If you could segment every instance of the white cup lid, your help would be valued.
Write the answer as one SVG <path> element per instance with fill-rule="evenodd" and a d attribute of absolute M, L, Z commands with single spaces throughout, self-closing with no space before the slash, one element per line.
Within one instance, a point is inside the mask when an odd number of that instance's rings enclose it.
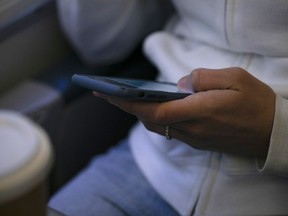
<path fill-rule="evenodd" d="M 24 116 L 18 113 L 10 111 L 0 111 L 0 203 L 3 202 L 8 201 L 16 197 L 21 195 L 30 190 L 44 179 L 48 173 L 52 162 L 52 154 L 50 142 L 48 136 L 40 127 Z"/>

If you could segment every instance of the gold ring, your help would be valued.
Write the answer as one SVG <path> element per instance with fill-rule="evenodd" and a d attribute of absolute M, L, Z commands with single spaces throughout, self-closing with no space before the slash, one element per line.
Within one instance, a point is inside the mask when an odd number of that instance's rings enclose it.
<path fill-rule="evenodd" d="M 170 130 L 170 126 L 168 124 L 165 128 L 165 136 L 167 140 L 171 140 L 170 133 L 169 135 Z"/>

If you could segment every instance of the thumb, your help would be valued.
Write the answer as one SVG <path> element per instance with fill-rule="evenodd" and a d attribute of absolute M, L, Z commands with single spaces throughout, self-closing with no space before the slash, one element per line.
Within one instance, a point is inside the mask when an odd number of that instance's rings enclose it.
<path fill-rule="evenodd" d="M 201 69 L 196 69 L 192 71 L 189 75 L 182 78 L 178 81 L 178 88 L 181 90 L 192 90 L 195 92 L 205 91 L 210 90 L 220 90 L 229 89 L 238 90 L 237 84 L 238 84 L 237 80 L 235 79 L 238 79 L 240 74 L 245 74 L 243 69 L 239 68 L 235 68 L 213 69 L 209 69 L 199 68 Z"/>

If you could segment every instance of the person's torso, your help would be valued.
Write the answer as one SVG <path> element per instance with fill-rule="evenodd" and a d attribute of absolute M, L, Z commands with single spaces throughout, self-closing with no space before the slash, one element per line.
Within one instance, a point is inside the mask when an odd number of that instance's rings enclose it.
<path fill-rule="evenodd" d="M 287 0 L 201 0 L 173 0 L 174 4 L 177 9 L 181 20 L 178 24 L 180 26 L 177 33 L 189 39 L 196 40 L 221 48 L 237 52 L 258 54 L 267 56 L 288 57 L 288 45 L 287 41 L 288 35 L 288 13 Z"/>
<path fill-rule="evenodd" d="M 159 80 L 174 82 L 194 69 L 199 67 L 214 68 L 219 68 L 239 66 L 244 68 L 261 80 L 268 83 L 278 93 L 288 97 L 288 0 L 173 0 L 178 14 L 170 22 L 164 31 L 157 32 L 148 37 L 145 43 L 144 48 L 147 55 L 160 71 Z M 255 158 L 241 158 L 196 150 L 176 140 L 168 141 L 163 137 L 147 131 L 142 127 L 137 126 L 130 140 L 131 146 L 137 162 L 155 189 L 176 209 L 183 215 L 189 215 L 194 208 L 195 215 L 273 215 L 288 213 L 288 208 L 285 204 L 285 200 L 288 200 L 288 187 L 286 179 L 270 176 L 262 176 L 258 172 Z"/>

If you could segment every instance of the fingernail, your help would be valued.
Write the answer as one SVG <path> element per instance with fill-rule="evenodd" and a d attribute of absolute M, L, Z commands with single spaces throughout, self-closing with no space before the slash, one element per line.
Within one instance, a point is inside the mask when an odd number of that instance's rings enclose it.
<path fill-rule="evenodd" d="M 190 76 L 185 76 L 183 77 L 178 81 L 177 86 L 180 91 L 183 92 L 193 93 L 194 92 L 192 87 L 192 83 L 188 80 L 190 80 L 189 77 Z"/>

